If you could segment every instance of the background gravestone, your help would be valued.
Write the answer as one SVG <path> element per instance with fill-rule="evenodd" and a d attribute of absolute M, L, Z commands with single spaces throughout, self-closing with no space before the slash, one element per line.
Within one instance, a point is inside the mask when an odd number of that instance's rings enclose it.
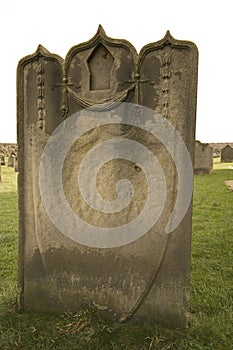
<path fill-rule="evenodd" d="M 221 149 L 218 147 L 214 147 L 213 150 L 213 157 L 216 158 L 220 157 L 221 153 Z"/>
<path fill-rule="evenodd" d="M 230 145 L 226 145 L 225 147 L 221 149 L 221 162 L 232 162 L 233 160 L 233 149 Z"/>
<path fill-rule="evenodd" d="M 5 155 L 4 154 L 0 154 L 1 165 L 5 165 Z"/>
<path fill-rule="evenodd" d="M 194 169 L 194 173 L 197 174 L 209 174 L 210 171 L 213 167 L 213 151 L 212 146 L 211 148 L 207 142 L 206 144 L 199 142 L 201 141 L 196 141 L 195 144 L 195 154 Z"/>
<path fill-rule="evenodd" d="M 9 143 L 0 143 L 0 153 L 3 154 L 4 154 L 4 156 L 8 157 L 12 154 L 17 155 L 17 144 Z"/>
<path fill-rule="evenodd" d="M 14 155 L 10 155 L 8 158 L 8 167 L 15 167 L 15 156 Z"/>
<path fill-rule="evenodd" d="M 126 178 L 133 182 L 134 196 L 131 203 L 120 213 L 103 213 L 89 207 L 81 195 L 77 180 L 80 164 L 90 150 L 106 140 L 119 139 L 130 139 L 141 143 L 157 157 L 163 169 L 167 185 L 166 207 L 158 221 L 145 235 L 129 244 L 111 248 L 90 247 L 78 243 L 67 237 L 55 227 L 43 205 L 39 185 L 39 170 L 42 153 L 52 133 L 64 120 L 68 121 L 75 112 L 97 105 L 101 108 L 125 102 L 144 105 L 159 113 L 175 127 L 183 139 L 192 159 L 194 159 L 195 120 L 197 73 L 197 48 L 192 42 L 174 40 L 168 31 L 162 40 L 145 46 L 139 54 L 128 41 L 108 38 L 100 26 L 95 36 L 89 41 L 71 48 L 65 60 L 40 46 L 35 53 L 23 58 L 18 64 L 18 104 L 19 228 L 19 309 L 26 311 L 75 311 L 84 305 L 92 305 L 112 319 L 124 321 L 129 319 L 153 321 L 176 327 L 186 327 L 188 322 L 191 225 L 191 204 L 183 220 L 171 234 L 165 234 L 165 229 L 178 194 L 178 183 L 176 167 L 170 154 L 160 140 L 138 128 L 124 125 L 105 125 L 94 128 L 72 144 L 64 162 L 62 177 L 65 196 L 74 213 L 92 226 L 99 227 L 112 227 L 126 225 L 139 214 L 144 207 L 147 195 L 147 185 L 145 176 L 138 165 L 126 159 L 113 159 L 102 166 L 98 174 L 96 184 L 101 195 L 106 201 L 113 201 L 116 195 L 115 186 L 119 179 Z M 170 141 L 174 154 L 180 155 L 172 133 Z M 59 160 L 51 158 L 49 165 L 51 172 Z"/>
<path fill-rule="evenodd" d="M 221 150 L 227 146 L 228 145 L 233 148 L 233 143 L 229 142 L 225 142 L 223 143 L 209 143 L 210 147 L 214 148 L 213 149 L 213 154 L 214 158 L 220 157 L 221 155 Z"/>

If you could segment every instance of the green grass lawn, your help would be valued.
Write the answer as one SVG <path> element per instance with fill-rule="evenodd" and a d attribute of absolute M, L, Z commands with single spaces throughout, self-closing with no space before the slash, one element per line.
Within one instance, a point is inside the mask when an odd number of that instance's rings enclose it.
<path fill-rule="evenodd" d="M 229 168 L 232 164 L 221 164 L 217 159 L 214 164 L 214 170 L 208 175 L 195 175 L 193 222 L 192 259 L 191 282 L 191 313 L 190 328 L 186 330 L 171 330 L 155 325 L 142 324 L 138 325 L 112 323 L 103 319 L 95 310 L 85 309 L 75 314 L 64 314 L 56 316 L 31 314 L 20 314 L 15 311 L 17 264 L 17 209 L 16 174 L 12 168 L 2 167 L 2 183 L 0 183 L 0 323 L 0 350 L 7 350 L 20 349 L 24 350 L 43 349 L 84 349 L 99 350 L 122 349 L 127 350 L 142 349 L 178 350 L 182 349 L 233 350 L 233 337 L 232 333 L 233 323 L 233 304 L 232 269 L 233 247 L 232 241 L 233 227 L 233 192 L 224 185 L 225 180 L 233 179 L 233 170 Z"/>

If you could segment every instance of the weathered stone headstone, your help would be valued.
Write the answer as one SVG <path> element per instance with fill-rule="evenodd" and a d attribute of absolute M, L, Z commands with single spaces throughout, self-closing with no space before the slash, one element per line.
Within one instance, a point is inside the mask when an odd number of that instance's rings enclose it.
<path fill-rule="evenodd" d="M 200 141 L 196 141 L 195 144 L 195 153 L 194 170 L 194 174 L 209 174 L 211 169 L 213 168 L 213 151 L 212 147 L 210 147 L 208 143 L 201 143 Z"/>
<path fill-rule="evenodd" d="M 213 157 L 216 158 L 220 157 L 221 153 L 221 152 L 220 148 L 216 147 L 214 147 L 213 150 Z"/>
<path fill-rule="evenodd" d="M 221 149 L 221 162 L 232 162 L 233 160 L 233 149 L 230 145 L 226 145 L 225 147 Z"/>
<path fill-rule="evenodd" d="M 175 40 L 168 32 L 162 40 L 145 46 L 139 54 L 128 41 L 108 38 L 101 27 L 90 41 L 71 48 L 65 60 L 40 46 L 35 53 L 22 59 L 18 66 L 18 101 L 19 221 L 19 308 L 24 311 L 75 311 L 84 305 L 93 305 L 111 319 L 125 321 L 129 319 L 153 321 L 176 327 L 187 327 L 189 308 L 189 292 L 192 178 L 189 171 L 194 155 L 195 118 L 197 74 L 197 48 L 192 42 Z M 154 210 L 159 212 L 158 219 L 154 220 Z M 125 178 L 131 182 L 132 189 L 126 181 L 118 182 Z M 122 202 L 126 203 L 123 207 L 118 204 Z"/>
<path fill-rule="evenodd" d="M 14 155 L 10 155 L 8 158 L 8 167 L 15 167 L 15 156 Z"/>
<path fill-rule="evenodd" d="M 0 155 L 1 163 L 0 161 L 1 165 L 5 165 L 5 155 L 3 154 Z"/>

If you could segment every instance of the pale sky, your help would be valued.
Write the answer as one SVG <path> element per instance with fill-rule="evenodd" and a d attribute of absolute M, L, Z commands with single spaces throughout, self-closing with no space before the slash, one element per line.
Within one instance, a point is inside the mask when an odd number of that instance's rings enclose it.
<path fill-rule="evenodd" d="M 199 68 L 197 110 L 196 138 L 202 142 L 233 142 L 233 108 L 231 102 L 233 102 L 233 70 L 232 66 L 233 52 L 233 21 L 232 0 L 213 1 L 209 0 L 167 0 L 163 1 L 152 0 L 136 1 L 118 0 L 114 1 L 100 0 L 93 1 L 63 0 L 0 0 L 1 64 L 1 76 L 0 93 L 1 99 L 0 142 L 16 142 L 16 70 L 18 61 L 23 57 L 34 52 L 39 44 L 43 45 L 49 51 L 64 57 L 70 48 L 77 44 L 88 40 L 95 34 L 99 24 L 103 26 L 107 35 L 113 38 L 125 39 L 131 42 L 138 51 L 146 44 L 162 39 L 168 29 L 176 39 L 193 41 L 199 48 Z"/>

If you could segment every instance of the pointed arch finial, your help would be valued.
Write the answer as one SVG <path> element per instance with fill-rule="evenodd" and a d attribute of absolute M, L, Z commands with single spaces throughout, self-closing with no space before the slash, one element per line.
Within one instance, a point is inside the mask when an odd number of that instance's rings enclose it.
<path fill-rule="evenodd" d="M 170 42 L 170 41 L 174 40 L 173 36 L 171 35 L 170 30 L 167 30 L 164 38 L 165 39 Z"/>
<path fill-rule="evenodd" d="M 99 24 L 97 32 L 99 35 L 106 36 L 105 30 L 103 28 L 101 24 Z"/>
<path fill-rule="evenodd" d="M 40 44 L 39 44 L 37 48 L 36 53 L 37 54 L 47 55 L 51 53 L 45 48 L 45 47 Z"/>

